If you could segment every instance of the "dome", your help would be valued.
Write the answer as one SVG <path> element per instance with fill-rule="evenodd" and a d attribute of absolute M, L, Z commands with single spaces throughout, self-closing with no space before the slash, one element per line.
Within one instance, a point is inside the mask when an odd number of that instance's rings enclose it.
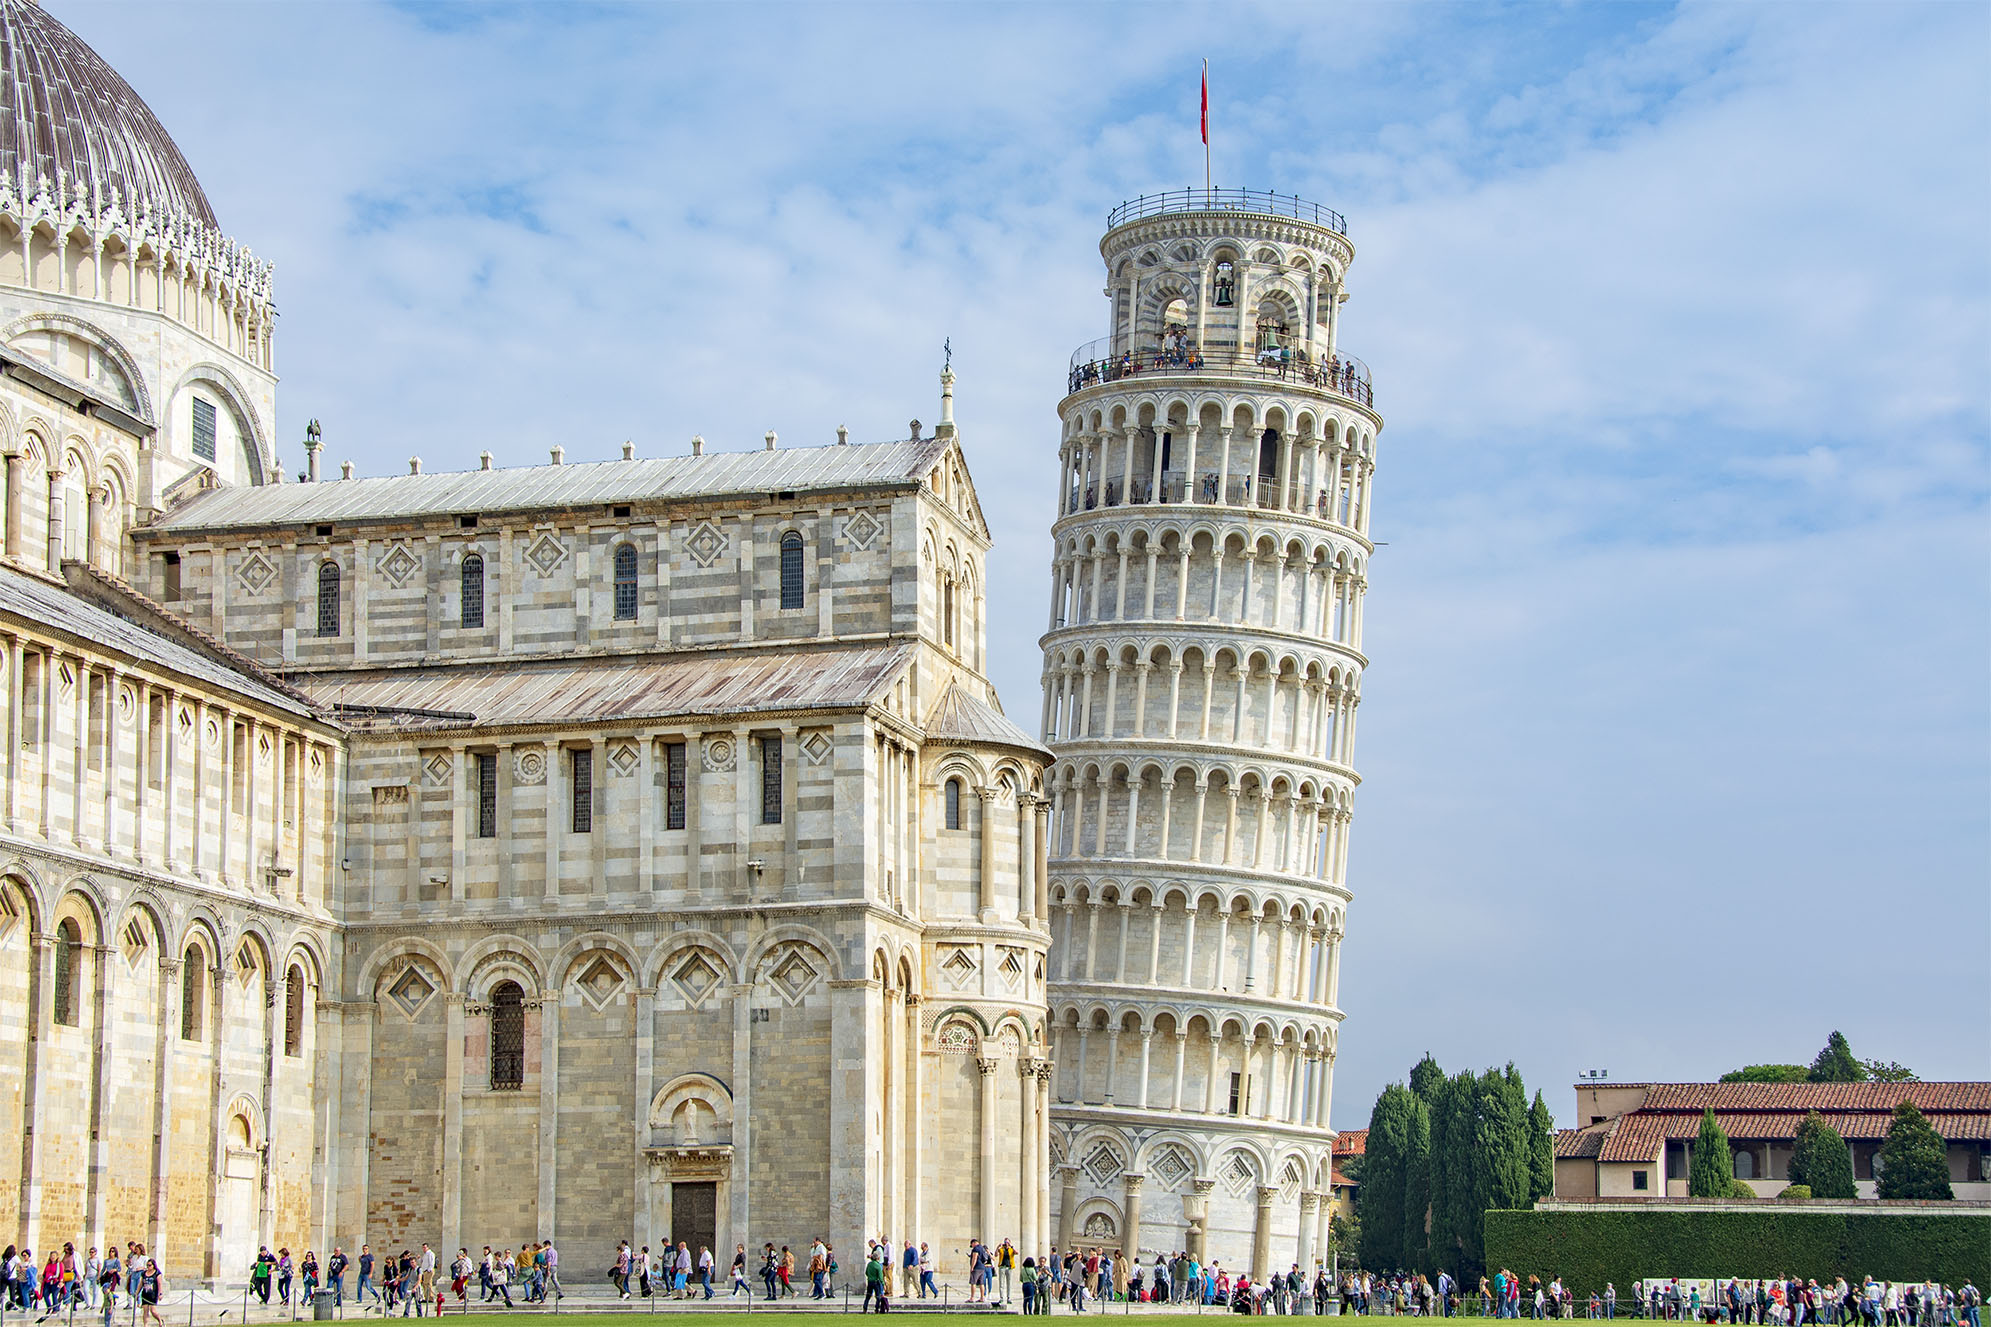
<path fill-rule="evenodd" d="M 26 194 L 33 195 L 44 175 L 52 186 L 61 173 L 73 186 L 117 191 L 129 215 L 140 203 L 219 228 L 211 206 L 187 162 L 157 118 L 132 88 L 89 46 L 31 0 L 0 0 L 0 139 L 0 171 Z"/>

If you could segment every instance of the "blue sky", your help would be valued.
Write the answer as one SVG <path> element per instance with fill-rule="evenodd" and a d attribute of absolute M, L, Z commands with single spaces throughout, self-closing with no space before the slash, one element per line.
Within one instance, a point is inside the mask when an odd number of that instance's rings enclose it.
<path fill-rule="evenodd" d="M 1341 339 L 1372 366 L 1384 430 L 1372 569 L 1336 1126 L 1362 1126 L 1373 1094 L 1428 1049 L 1451 1067 L 1513 1060 L 1564 1114 L 1573 1076 L 1701 1078 L 1746 1061 L 1808 1059 L 1832 1029 L 1929 1077 L 1991 1077 L 1991 464 L 1991 10 L 1979 4 L 1593 5 L 122 5 L 48 1 L 149 99 L 196 168 L 226 229 L 278 264 L 281 438 L 323 419 L 330 458 L 391 474 L 419 453 L 429 469 L 543 461 L 556 441 L 575 459 L 684 453 L 694 432 L 720 447 L 891 436 L 935 415 L 940 342 L 953 338 L 964 440 L 997 538 L 992 665 L 1011 713 L 1036 716 L 1059 396 L 1068 352 L 1105 330 L 1097 242 L 1107 208 L 1133 194 L 1201 182 L 1196 71 L 1212 61 L 1216 182 L 1297 193 L 1345 212 L 1357 253 Z"/>

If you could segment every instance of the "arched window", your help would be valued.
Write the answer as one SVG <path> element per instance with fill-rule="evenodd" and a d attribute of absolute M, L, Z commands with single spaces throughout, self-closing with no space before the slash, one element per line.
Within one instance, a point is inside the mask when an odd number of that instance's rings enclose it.
<path fill-rule="evenodd" d="M 949 578 L 944 580 L 942 592 L 942 620 L 943 642 L 951 648 L 955 641 L 955 589 L 953 581 Z"/>
<path fill-rule="evenodd" d="M 804 606 L 804 592 L 803 541 L 799 533 L 791 531 L 782 536 L 780 543 L 780 581 L 781 609 L 797 609 Z"/>
<path fill-rule="evenodd" d="M 1260 446 L 1258 471 L 1261 478 L 1269 479 L 1276 476 L 1278 470 L 1279 438 L 1277 430 L 1267 428 L 1262 434 Z"/>
<path fill-rule="evenodd" d="M 634 620 L 638 617 L 637 554 L 633 545 L 622 544 L 615 550 L 613 568 L 614 616 L 616 620 Z"/>
<path fill-rule="evenodd" d="M 321 564 L 318 576 L 317 635 L 322 638 L 340 636 L 340 570 L 335 562 L 327 561 Z"/>
<path fill-rule="evenodd" d="M 493 992 L 491 1010 L 491 1040 L 490 1085 L 493 1091 L 516 1091 L 523 1087 L 523 991 L 515 981 L 504 981 Z"/>
<path fill-rule="evenodd" d="M 58 929 L 54 954 L 53 1019 L 57 1024 L 74 1027 L 78 1025 L 78 1006 L 75 977 L 82 947 L 80 929 L 74 919 L 64 919 Z"/>
<path fill-rule="evenodd" d="M 481 555 L 471 554 L 463 558 L 460 577 L 460 619 L 462 628 L 482 628 L 484 624 L 485 592 L 485 574 L 484 561 Z"/>
<path fill-rule="evenodd" d="M 958 830 L 962 828 L 961 813 L 961 781 L 957 778 L 951 778 L 944 784 L 944 797 L 945 829 Z"/>
<path fill-rule="evenodd" d="M 284 1042 L 284 1053 L 288 1056 L 295 1057 L 301 1054 L 304 1016 L 305 980 L 302 968 L 294 964 L 288 970 L 286 982 L 286 1000 Z"/>
<path fill-rule="evenodd" d="M 206 967 L 204 953 L 198 945 L 192 945 L 185 952 L 182 970 L 181 1015 L 181 1039 L 197 1042 L 202 1037 L 204 992 L 206 984 Z"/>
<path fill-rule="evenodd" d="M 1733 1174 L 1735 1178 L 1747 1180 L 1755 1178 L 1755 1159 L 1752 1151 L 1747 1149 L 1735 1149 L 1733 1155 Z"/>

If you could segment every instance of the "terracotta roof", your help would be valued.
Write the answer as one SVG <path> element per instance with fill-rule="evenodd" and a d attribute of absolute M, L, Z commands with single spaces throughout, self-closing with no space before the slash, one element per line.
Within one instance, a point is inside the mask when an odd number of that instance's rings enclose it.
<path fill-rule="evenodd" d="M 1331 1175 L 1331 1187 L 1360 1188 L 1359 1181 L 1346 1175 L 1338 1170 L 1332 1170 Z"/>
<path fill-rule="evenodd" d="M 400 669 L 296 679 L 323 705 L 351 707 L 341 717 L 354 728 L 402 730 L 415 726 L 455 729 L 547 724 L 592 723 L 688 715 L 704 716 L 817 709 L 851 709 L 867 705 L 894 680 L 914 655 L 914 645 L 892 643 L 827 649 L 683 652 L 663 655 Z"/>
<path fill-rule="evenodd" d="M 1871 1083 L 1651 1083 L 1639 1110 L 1700 1110 L 1709 1105 L 1718 1111 L 1892 1111 L 1903 1099 L 1914 1102 L 1925 1114 L 1935 1111 L 1991 1112 L 1991 1082 Z"/>
<path fill-rule="evenodd" d="M 1595 1126 L 1585 1129 L 1562 1129 L 1555 1133 L 1555 1155 L 1557 1159 L 1596 1159 L 1600 1154 L 1608 1132 L 1602 1127 Z"/>
<path fill-rule="evenodd" d="M 1363 1129 L 1342 1131 L 1337 1135 L 1331 1153 L 1336 1157 L 1360 1156 L 1365 1154 L 1368 1129 Z"/>

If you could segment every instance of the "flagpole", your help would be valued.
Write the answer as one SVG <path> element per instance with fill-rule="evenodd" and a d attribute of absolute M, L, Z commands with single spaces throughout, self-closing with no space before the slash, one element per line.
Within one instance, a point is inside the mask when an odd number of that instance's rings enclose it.
<path fill-rule="evenodd" d="M 1209 125 L 1208 84 L 1208 61 L 1206 57 L 1203 62 L 1202 97 L 1202 125 L 1206 164 L 1206 202 L 1212 187 L 1211 176 L 1211 155 Z"/>

